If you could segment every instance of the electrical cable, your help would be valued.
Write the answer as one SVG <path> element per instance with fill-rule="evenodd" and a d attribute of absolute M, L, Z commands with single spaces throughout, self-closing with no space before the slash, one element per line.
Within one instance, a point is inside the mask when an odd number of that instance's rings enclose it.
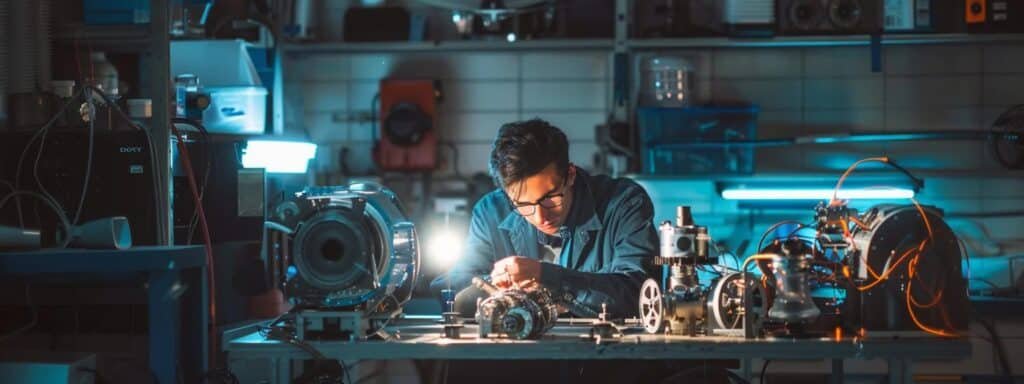
<path fill-rule="evenodd" d="M 184 124 L 194 127 L 199 132 L 203 139 L 204 156 L 205 168 L 199 194 L 200 201 L 204 201 L 212 165 L 212 146 L 210 143 L 209 131 L 201 123 L 192 119 L 182 118 L 172 118 L 172 124 Z M 191 245 L 194 235 L 194 231 L 198 224 L 198 215 L 199 209 L 193 209 L 193 215 L 189 218 L 186 241 L 186 244 Z"/>
<path fill-rule="evenodd" d="M 0 198 L 0 208 L 1 210 L 10 199 L 20 196 L 27 196 L 34 197 L 43 202 L 52 209 L 60 222 L 64 230 L 63 241 L 57 246 L 60 248 L 66 248 L 71 240 L 71 225 L 66 215 L 56 202 L 34 191 L 22 190 L 18 190 L 9 193 L 2 198 Z"/>
<path fill-rule="evenodd" d="M 349 367 L 339 360 L 329 358 L 312 345 L 296 338 L 294 331 L 284 326 L 280 327 L 274 325 L 282 320 L 287 315 L 292 314 L 291 310 L 280 315 L 265 326 L 260 328 L 259 332 L 265 339 L 279 341 L 297 347 L 310 355 L 316 364 L 321 364 L 326 361 L 333 361 L 338 363 L 344 373 L 347 383 L 352 383 Z"/>
<path fill-rule="evenodd" d="M 785 220 L 776 223 L 769 227 L 762 235 L 754 252 L 761 252 L 763 248 L 764 242 L 770 234 L 783 225 L 790 224 L 796 224 L 797 226 L 796 231 L 807 226 L 803 223 L 796 220 Z"/>
<path fill-rule="evenodd" d="M 859 165 L 866 162 L 879 162 L 889 166 L 899 171 L 908 177 L 913 182 L 915 190 L 922 188 L 924 184 L 923 180 L 915 176 L 905 168 L 897 164 L 891 159 L 888 157 L 871 157 L 859 160 L 854 163 L 842 174 L 833 190 L 833 195 L 829 203 L 831 205 L 835 204 L 839 201 L 837 197 L 840 189 L 845 180 L 854 170 Z"/>
<path fill-rule="evenodd" d="M 766 359 L 763 364 L 762 367 L 759 378 L 759 383 L 757 384 L 765 384 L 766 382 L 766 374 L 768 366 L 771 361 L 770 359 Z"/>
<path fill-rule="evenodd" d="M 1003 288 L 999 286 L 993 282 L 989 280 L 981 278 L 968 278 L 968 281 L 976 281 L 981 282 L 993 288 L 994 289 L 1000 289 Z"/>
<path fill-rule="evenodd" d="M 716 253 L 720 258 L 724 255 L 731 256 L 734 264 L 738 271 L 740 266 L 739 261 L 739 257 L 732 252 L 731 251 L 727 251 L 722 248 L 721 244 L 717 242 L 709 235 L 708 238 L 708 243 L 715 249 Z M 721 273 L 718 274 L 721 275 Z"/>
<path fill-rule="evenodd" d="M 990 341 L 995 349 L 998 361 L 1001 367 L 1002 373 L 1007 382 L 1013 383 L 1013 379 L 1012 367 L 1008 360 L 1005 346 L 998 334 L 994 321 L 988 321 L 978 313 L 976 309 L 972 307 L 972 312 L 976 320 L 991 335 L 991 339 Z"/>
<path fill-rule="evenodd" d="M 198 211 L 204 243 L 204 247 L 206 255 L 207 273 L 210 286 L 209 289 L 209 299 L 210 327 L 213 328 L 210 333 L 211 343 L 212 346 L 219 346 L 216 330 L 216 289 L 212 245 L 209 229 L 196 181 L 188 150 L 183 138 L 180 132 L 174 124 L 169 122 L 169 126 L 174 136 L 177 137 L 177 142 L 180 158 L 186 175 L 193 199 L 193 201 Z M 211 366 L 216 366 L 216 352 L 210 354 L 211 360 Z"/>
<path fill-rule="evenodd" d="M 89 121 L 88 145 L 87 154 L 87 158 L 85 168 L 85 174 L 79 201 L 74 217 L 71 223 L 77 225 L 79 222 L 86 198 L 88 192 L 88 188 L 91 175 L 91 169 L 93 158 L 95 135 L 95 124 L 96 114 L 95 105 L 92 99 L 91 93 L 86 89 L 85 96 L 88 105 Z"/>
<path fill-rule="evenodd" d="M 16 168 L 15 177 L 13 182 L 13 186 L 16 190 L 20 188 L 20 184 L 22 168 L 26 156 L 33 143 L 38 139 L 45 136 L 46 132 L 58 121 L 60 116 L 73 104 L 73 101 L 83 94 L 85 90 L 80 90 L 68 99 L 59 111 L 25 143 L 25 147 L 20 155 Z M 16 199 L 15 203 L 17 208 L 19 223 L 20 228 L 25 228 L 23 213 L 21 208 L 20 199 Z M 38 151 L 42 153 L 42 144 L 41 142 Z"/>
<path fill-rule="evenodd" d="M 750 384 L 748 381 L 729 370 L 721 367 L 711 367 L 712 369 L 709 373 L 708 366 L 696 366 L 685 369 L 670 376 L 660 381 L 661 384 L 680 383 L 684 383 L 688 381 L 683 380 L 688 377 L 698 377 L 708 379 L 712 377 L 709 374 L 716 371 L 722 373 L 732 382 L 742 384 Z"/>
<path fill-rule="evenodd" d="M 10 189 L 10 191 L 15 191 L 16 189 L 13 184 L 5 180 L 0 180 L 0 185 L 3 185 Z"/>
<path fill-rule="evenodd" d="M 776 255 L 770 254 L 755 254 L 748 257 L 742 264 L 740 272 L 741 276 L 740 278 L 741 284 L 745 287 L 747 283 L 747 271 L 748 267 L 751 262 L 760 260 L 769 261 L 776 257 Z M 741 300 L 742 305 L 745 309 L 747 303 L 745 303 L 745 299 L 747 295 L 742 295 Z M 768 275 L 764 275 L 761 277 L 765 277 Z"/>
<path fill-rule="evenodd" d="M 35 160 L 33 164 L 32 171 L 32 175 L 39 191 L 41 193 L 53 201 L 57 202 L 57 199 L 49 193 L 39 178 L 38 173 L 39 163 L 43 153 L 46 141 L 46 138 L 49 132 L 44 132 L 40 142 L 39 148 L 36 154 Z"/>

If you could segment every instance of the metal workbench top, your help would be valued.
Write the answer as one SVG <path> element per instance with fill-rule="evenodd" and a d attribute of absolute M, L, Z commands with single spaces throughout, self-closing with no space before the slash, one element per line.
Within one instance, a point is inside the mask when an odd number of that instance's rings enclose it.
<path fill-rule="evenodd" d="M 312 341 L 308 343 L 327 357 L 346 360 L 437 359 L 732 359 L 755 357 L 777 359 L 914 359 L 959 360 L 971 355 L 970 341 L 963 339 L 944 339 L 923 335 L 919 337 L 851 339 L 758 339 L 752 340 L 736 337 L 706 336 L 691 337 L 645 333 L 637 328 L 626 328 L 624 336 L 616 341 L 597 343 L 587 337 L 590 328 L 588 323 L 577 321 L 575 325 L 561 322 L 540 340 L 514 340 L 502 338 L 477 338 L 476 325 L 466 324 L 460 339 L 441 338 L 442 327 L 436 320 L 427 318 L 395 319 L 386 330 L 398 336 L 392 340 L 346 341 Z M 224 350 L 237 358 L 278 358 L 307 359 L 310 355 L 293 345 L 275 340 L 267 340 L 250 327 L 226 334 Z"/>

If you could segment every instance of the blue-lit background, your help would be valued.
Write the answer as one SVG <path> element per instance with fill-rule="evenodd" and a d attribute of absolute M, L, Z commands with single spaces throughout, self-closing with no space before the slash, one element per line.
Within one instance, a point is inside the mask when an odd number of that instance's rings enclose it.
<path fill-rule="evenodd" d="M 582 49 L 569 52 L 524 49 L 487 52 L 344 52 L 289 55 L 285 63 L 285 133 L 304 133 L 320 147 L 312 171 L 320 181 L 342 181 L 340 164 L 355 175 L 372 173 L 371 149 L 374 123 L 358 118 L 369 111 L 381 77 L 440 78 L 445 94 L 438 116 L 443 151 L 441 168 L 434 174 L 434 188 L 444 191 L 464 191 L 465 187 L 451 178 L 485 173 L 491 140 L 504 122 L 535 117 L 545 118 L 568 133 L 571 161 L 590 170 L 607 170 L 595 126 L 605 121 L 613 109 L 611 60 L 606 49 Z M 874 72 L 868 46 L 841 46 L 638 50 L 634 66 L 646 55 L 674 55 L 686 58 L 693 67 L 695 98 L 698 103 L 757 106 L 756 128 L 748 139 L 765 140 L 820 135 L 968 130 L 985 131 L 1007 107 L 1024 101 L 1019 90 L 1024 88 L 1024 54 L 1015 43 L 960 44 L 883 46 L 880 71 Z M 785 219 L 809 220 L 814 202 L 801 206 L 760 208 L 720 198 L 721 183 L 735 180 L 831 186 L 847 166 L 864 157 L 888 155 L 926 182 L 916 196 L 921 203 L 938 206 L 947 212 L 950 224 L 965 241 L 972 255 L 974 275 L 1002 286 L 1010 285 L 1008 257 L 1022 253 L 1022 217 L 967 217 L 963 216 L 1024 209 L 1024 180 L 1021 173 L 1008 171 L 997 163 L 983 140 L 945 140 L 784 145 L 753 149 L 751 173 L 740 174 L 727 170 L 700 174 L 684 173 L 689 164 L 675 164 L 684 169 L 654 176 L 634 175 L 654 198 L 657 220 L 671 219 L 675 205 L 692 205 L 696 222 L 709 227 L 713 236 L 735 252 L 746 241 L 754 241 L 769 224 Z M 398 191 L 408 205 L 429 211 L 430 201 L 424 200 L 416 178 L 385 177 L 385 183 Z M 880 178 L 898 182 L 905 180 L 900 173 L 872 164 L 864 164 L 849 180 Z M 873 202 L 855 203 L 862 208 Z"/>

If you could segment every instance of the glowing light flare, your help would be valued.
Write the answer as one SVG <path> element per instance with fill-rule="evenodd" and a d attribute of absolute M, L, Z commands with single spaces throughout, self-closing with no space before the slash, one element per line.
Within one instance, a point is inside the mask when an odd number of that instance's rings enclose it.
<path fill-rule="evenodd" d="M 452 265 L 461 255 L 464 238 L 448 228 L 444 228 L 439 231 L 431 235 L 427 245 L 429 254 L 433 261 L 439 266 L 446 269 Z"/>

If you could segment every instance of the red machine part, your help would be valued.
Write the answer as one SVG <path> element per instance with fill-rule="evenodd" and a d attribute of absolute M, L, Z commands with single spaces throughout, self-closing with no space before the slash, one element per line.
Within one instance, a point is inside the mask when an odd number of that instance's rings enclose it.
<path fill-rule="evenodd" d="M 425 171 L 434 170 L 438 164 L 437 154 L 438 138 L 436 125 L 437 91 L 432 80 L 382 79 L 380 85 L 380 122 L 379 127 L 380 139 L 373 158 L 381 171 Z"/>

